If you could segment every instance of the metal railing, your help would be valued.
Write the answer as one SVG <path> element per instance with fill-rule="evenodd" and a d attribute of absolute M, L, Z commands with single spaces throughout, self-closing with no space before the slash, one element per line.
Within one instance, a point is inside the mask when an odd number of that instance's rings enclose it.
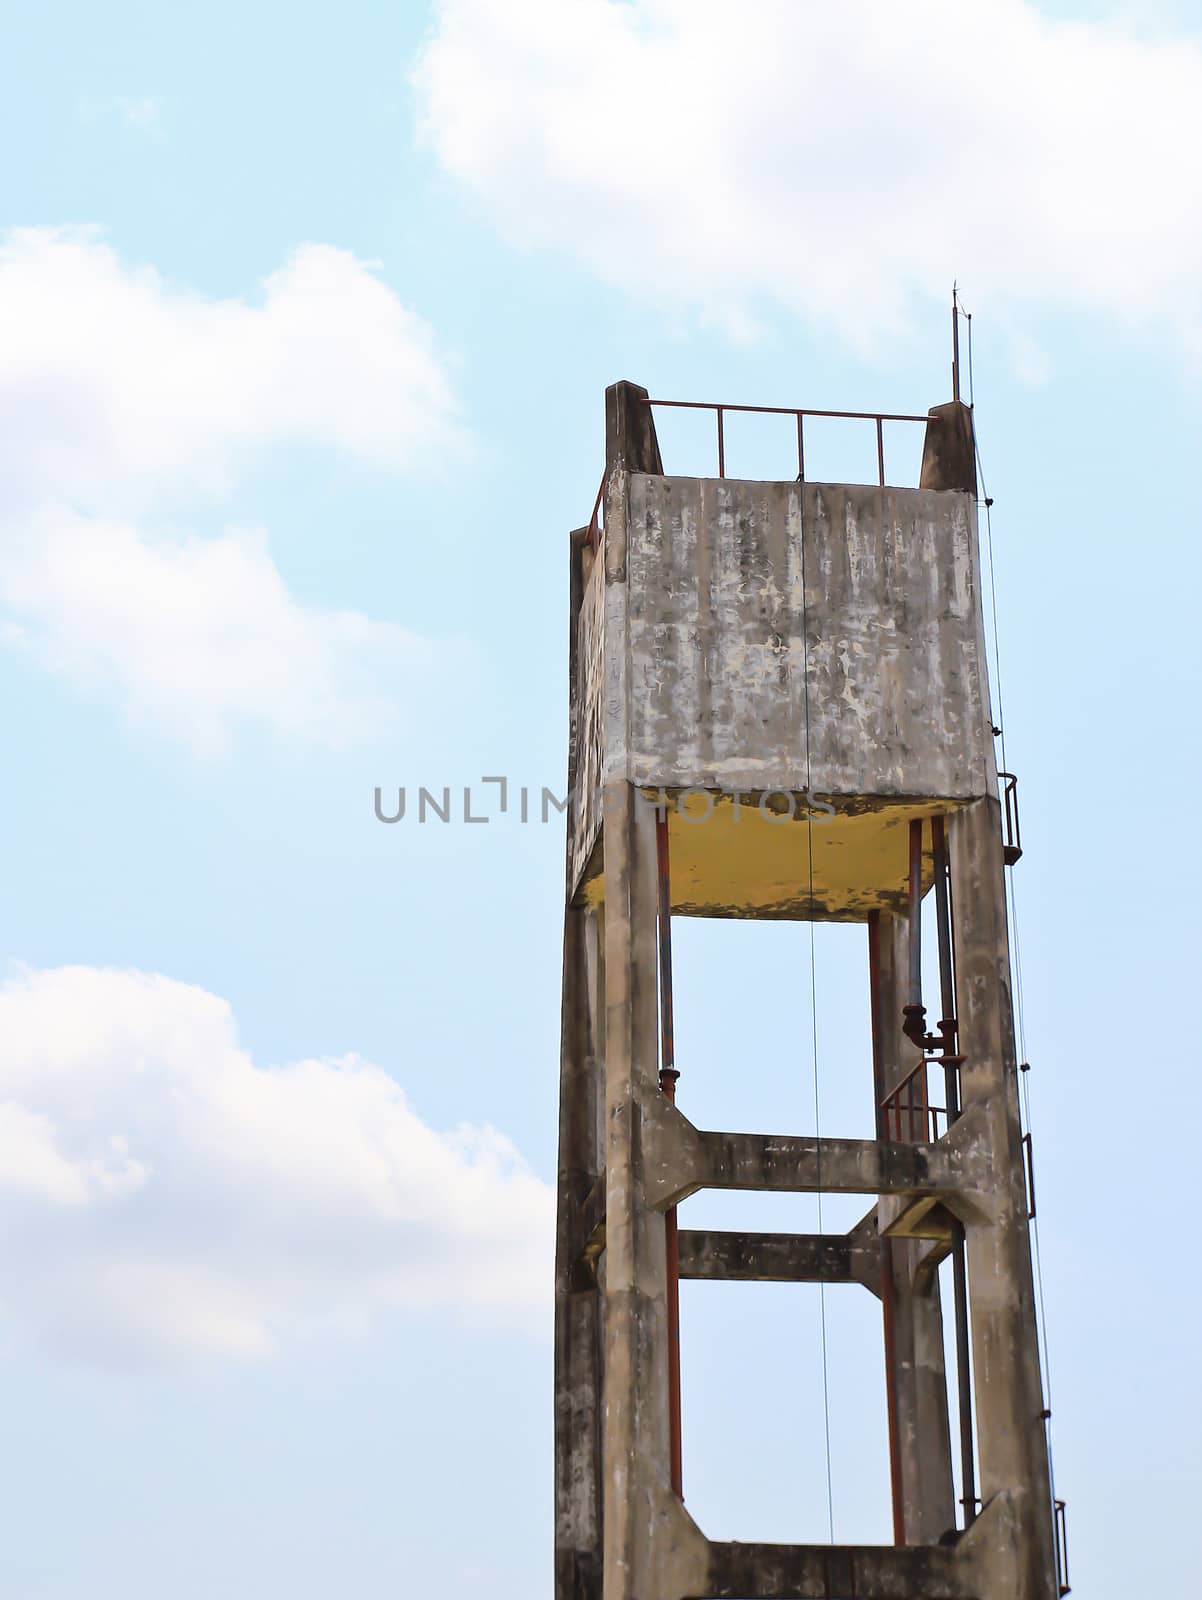
<path fill-rule="evenodd" d="M 595 550 L 598 544 L 601 530 L 601 518 L 607 474 L 603 471 L 587 527 L 586 542 L 591 549 Z"/>
<path fill-rule="evenodd" d="M 717 435 L 718 477 L 726 477 L 725 440 L 725 416 L 729 413 L 791 416 L 796 420 L 798 481 L 805 481 L 805 452 L 804 421 L 806 417 L 845 419 L 872 422 L 875 426 L 879 485 L 885 487 L 884 422 L 928 423 L 928 415 L 889 413 L 870 413 L 850 411 L 669 400 L 647 398 L 642 402 L 651 407 L 713 411 L 716 415 Z"/>
<path fill-rule="evenodd" d="M 944 1117 L 944 1132 L 947 1127 L 947 1107 L 932 1104 L 929 1099 L 927 1069 L 933 1066 L 946 1066 L 941 1058 L 922 1056 L 880 1103 L 883 1139 L 903 1143 L 936 1142 L 940 1136 L 939 1117 Z"/>
<path fill-rule="evenodd" d="M 1032 1137 L 1029 1131 L 1022 1135 L 1021 1142 L 1024 1155 L 1026 1193 L 1027 1201 L 1027 1217 L 1029 1221 L 1036 1217 L 1036 1196 Z"/>
<path fill-rule="evenodd" d="M 1066 1511 L 1066 1501 L 1057 1498 L 1054 1502 L 1054 1519 L 1056 1558 L 1059 1596 L 1063 1597 L 1070 1593 L 1071 1587 L 1068 1558 Z"/>
<path fill-rule="evenodd" d="M 1022 857 L 1021 832 L 1019 821 L 1017 795 L 1017 777 L 1009 772 L 999 771 L 998 781 L 1003 784 L 1004 826 L 1003 851 L 1004 864 L 1011 867 Z"/>
<path fill-rule="evenodd" d="M 840 419 L 873 423 L 875 427 L 878 485 L 886 487 L 884 429 L 885 422 L 918 423 L 926 424 L 930 419 L 927 415 L 895 413 L 872 413 L 853 411 L 658 399 L 647 397 L 641 403 L 653 408 L 713 411 L 716 417 L 718 477 L 726 478 L 726 449 L 725 418 L 729 413 L 786 416 L 795 418 L 797 446 L 797 480 L 805 482 L 805 418 Z M 587 543 L 595 550 L 600 537 L 606 477 L 603 473 L 587 528 Z"/>

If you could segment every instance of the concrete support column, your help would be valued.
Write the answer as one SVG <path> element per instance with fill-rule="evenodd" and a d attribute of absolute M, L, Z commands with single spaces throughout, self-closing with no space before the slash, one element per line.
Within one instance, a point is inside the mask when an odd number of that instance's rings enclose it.
<path fill-rule="evenodd" d="M 647 404 L 648 391 L 640 386 L 624 380 L 608 387 L 606 391 L 606 470 L 621 468 L 629 471 L 663 474 L 663 469 L 652 411 Z"/>
<path fill-rule="evenodd" d="M 952 814 L 949 825 L 957 977 L 956 995 L 962 1053 L 961 1100 L 965 1111 L 980 1108 L 995 1181 L 990 1220 L 965 1218 L 981 1494 L 986 1503 L 996 1494 L 1008 1492 L 1016 1524 L 1015 1583 L 989 1589 L 983 1600 L 1050 1600 L 1056 1593 L 1054 1539 L 1033 1288 L 1011 1002 L 999 803 L 993 797 L 979 800 Z"/>
<path fill-rule="evenodd" d="M 581 1259 L 590 1212 L 588 1202 L 604 1179 L 602 1124 L 604 1027 L 603 933 L 601 912 L 568 906 L 565 917 L 555 1307 L 555 1600 L 601 1600 L 601 1388 L 602 1378 L 601 1295 Z"/>
<path fill-rule="evenodd" d="M 672 1555 L 669 1442 L 665 1233 L 663 1217 L 645 1204 L 644 1110 L 659 1093 L 656 922 L 656 857 L 653 809 L 628 782 L 608 782 L 604 792 L 606 1030 L 605 1035 L 606 1217 L 603 1442 L 604 1600 L 657 1600 L 662 1587 L 655 1574 Z"/>
<path fill-rule="evenodd" d="M 908 1544 L 930 1544 L 956 1526 L 941 1300 L 937 1273 L 919 1275 L 915 1269 L 925 1246 L 919 1239 L 884 1240 L 882 1293 L 890 1296 L 892 1363 L 886 1377 L 893 1389 L 893 1408 L 900 1460 L 904 1541 Z M 902 1032 L 902 1009 L 908 999 L 907 982 L 910 929 L 908 918 L 881 913 L 878 934 L 878 1050 L 886 1092 L 901 1081 L 918 1059 L 918 1051 Z"/>

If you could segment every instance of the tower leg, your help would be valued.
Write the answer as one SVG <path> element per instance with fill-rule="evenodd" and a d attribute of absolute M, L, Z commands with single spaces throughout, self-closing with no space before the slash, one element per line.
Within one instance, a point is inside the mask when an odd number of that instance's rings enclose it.
<path fill-rule="evenodd" d="M 896 1239 L 888 1241 L 883 1260 L 890 1270 L 883 1276 L 882 1295 L 889 1295 L 892 1351 L 887 1380 L 891 1385 L 902 1504 L 901 1524 L 906 1544 L 933 1543 L 956 1526 L 941 1299 L 937 1273 L 919 1274 L 917 1264 L 924 1247 L 920 1240 Z M 902 1034 L 902 1009 L 906 1002 L 910 931 L 907 918 L 882 913 L 877 927 L 879 1003 L 874 1007 L 878 1032 L 878 1051 L 886 1089 L 900 1082 L 918 1057 L 914 1045 Z M 917 1124 L 901 1130 L 903 1137 L 926 1138 L 926 1130 Z"/>
<path fill-rule="evenodd" d="M 1055 1594 L 1054 1536 L 1035 1313 L 1011 1003 L 999 804 L 993 797 L 977 801 L 952 815 L 949 825 L 956 957 L 956 998 L 964 1063 L 960 1073 L 963 1110 L 979 1108 L 995 1183 L 991 1221 L 965 1219 L 981 1490 L 984 1500 L 1008 1490 L 1016 1523 L 1014 1583 L 1005 1590 L 1004 1600 L 1048 1600 Z M 1003 1600 L 1001 1587 L 990 1591 L 984 1600 Z"/>
<path fill-rule="evenodd" d="M 623 780 L 606 785 L 604 799 L 606 1025 L 605 1044 L 606 1179 L 605 1380 L 603 1420 L 604 1600 L 651 1600 L 671 1587 L 662 1577 L 673 1552 L 667 1366 L 666 1255 L 663 1216 L 646 1206 L 642 1123 L 652 1096 L 659 1097 L 656 929 L 657 891 L 654 810 Z"/>
<path fill-rule="evenodd" d="M 601 1296 L 588 1265 L 582 1261 L 592 1214 L 604 1215 L 595 1200 L 603 1183 L 602 1137 L 604 1024 L 603 915 L 596 910 L 568 907 L 565 918 L 555 1311 L 555 1600 L 601 1600 Z"/>

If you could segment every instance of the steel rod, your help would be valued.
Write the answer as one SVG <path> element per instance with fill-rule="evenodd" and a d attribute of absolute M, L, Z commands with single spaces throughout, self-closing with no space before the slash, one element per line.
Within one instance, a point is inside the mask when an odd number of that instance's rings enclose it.
<path fill-rule="evenodd" d="M 952 333 L 953 351 L 952 372 L 953 398 L 955 402 L 960 402 L 960 372 L 959 349 L 958 316 L 958 297 L 955 285 L 953 291 L 952 314 Z"/>
<path fill-rule="evenodd" d="M 750 413 L 866 420 L 875 421 L 929 422 L 929 416 L 922 414 L 880 413 L 809 408 L 754 405 L 647 398 L 641 403 L 651 406 L 684 409 L 699 409 L 731 411 Z"/>
<path fill-rule="evenodd" d="M 658 935 L 661 1037 L 660 1089 L 669 1101 L 675 1100 L 675 1085 L 679 1075 L 674 1064 L 674 1025 L 672 987 L 670 866 L 667 804 L 659 808 L 656 818 L 657 885 L 658 891 Z M 674 1205 L 665 1214 L 665 1226 L 668 1381 L 671 1485 L 677 1497 L 683 1499 L 679 1308 L 679 1246 L 677 1210 Z"/>
<path fill-rule="evenodd" d="M 970 1354 L 969 1312 L 964 1225 L 957 1219 L 953 1232 L 953 1260 L 958 1384 L 962 1462 L 962 1482 L 966 1526 L 976 1519 L 977 1509 L 975 1465 L 973 1438 L 973 1395 Z M 947 860 L 945 877 L 948 903 L 948 920 L 953 997 L 957 991 L 956 930 L 955 894 L 949 856 Z M 955 1089 L 948 1106 L 948 1127 L 962 1113 L 957 1069 Z"/>

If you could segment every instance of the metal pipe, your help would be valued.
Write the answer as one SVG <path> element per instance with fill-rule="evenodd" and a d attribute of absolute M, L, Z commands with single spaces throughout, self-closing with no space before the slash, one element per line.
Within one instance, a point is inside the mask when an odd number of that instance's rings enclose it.
<path fill-rule="evenodd" d="M 679 1076 L 674 1064 L 674 1025 L 672 991 L 671 916 L 668 821 L 665 803 L 658 810 L 656 820 L 661 1048 L 659 1087 L 668 1100 L 674 1102 L 676 1082 Z M 666 1287 L 670 1471 L 672 1490 L 683 1501 L 679 1300 L 679 1250 L 677 1210 L 674 1205 L 665 1214 Z"/>
<path fill-rule="evenodd" d="M 945 1074 L 947 1078 L 949 1118 L 954 1121 L 953 1110 L 958 1115 L 958 1077 L 955 1060 L 957 1027 L 955 1017 L 954 980 L 952 961 L 949 883 L 949 865 L 944 817 L 940 815 L 931 818 L 941 998 L 941 1018 L 939 1026 L 944 1042 Z"/>
<path fill-rule="evenodd" d="M 661 1038 L 661 1063 L 660 1070 L 661 1088 L 674 1086 L 678 1074 L 674 1066 L 674 1038 L 670 906 L 669 845 L 667 807 L 665 802 L 657 811 L 656 826 L 660 1006 Z"/>
<path fill-rule="evenodd" d="M 921 922 L 923 823 L 921 817 L 911 820 L 909 832 L 909 893 L 908 904 L 909 926 L 909 1004 L 906 1009 L 922 1011 L 921 942 Z"/>
<path fill-rule="evenodd" d="M 724 429 L 723 420 L 724 409 L 721 405 L 716 408 L 717 414 L 717 433 L 719 477 L 725 477 Z"/>
<path fill-rule="evenodd" d="M 922 1001 L 921 958 L 921 924 L 923 820 L 915 817 L 910 823 L 908 908 L 909 922 L 909 1001 L 903 1007 L 903 1034 L 925 1053 L 931 1049 L 939 1048 L 941 1041 L 925 1032 L 925 1008 Z"/>
<path fill-rule="evenodd" d="M 965 1526 L 970 1526 L 976 1517 L 973 1405 L 970 1357 L 968 1300 L 964 1225 L 956 1218 L 953 1227 L 952 1253 L 958 1408 L 962 1490 Z"/>
<path fill-rule="evenodd" d="M 804 418 L 803 413 L 798 412 L 796 418 L 797 424 L 798 458 L 799 469 L 798 478 L 800 482 L 805 482 L 804 443 Z"/>
<path fill-rule="evenodd" d="M 885 487 L 884 447 L 883 442 L 883 417 L 876 416 L 876 429 L 878 464 L 878 480 L 881 487 Z"/>
<path fill-rule="evenodd" d="M 953 922 L 951 908 L 950 864 L 944 817 L 936 816 L 932 822 L 942 1013 L 940 1029 L 945 1041 L 944 1070 L 948 1128 L 960 1117 L 959 1082 L 958 1075 L 960 1058 L 956 1054 L 958 1029 L 955 1014 Z M 965 1525 L 969 1526 L 976 1517 L 973 1402 L 970 1357 L 965 1233 L 963 1223 L 954 1217 L 952 1227 L 952 1251 L 958 1411 L 962 1489 Z"/>
<path fill-rule="evenodd" d="M 896 1343 L 894 1327 L 892 1242 L 887 1236 L 880 1239 L 881 1263 L 881 1292 L 886 1380 L 887 1422 L 890 1468 L 893 1536 L 895 1545 L 905 1544 L 904 1495 L 900 1434 L 896 1388 Z M 888 1114 L 885 1108 L 883 1025 L 883 1001 L 880 970 L 880 912 L 872 911 L 868 920 L 872 1054 L 876 1108 L 876 1136 L 878 1141 L 888 1139 Z"/>

